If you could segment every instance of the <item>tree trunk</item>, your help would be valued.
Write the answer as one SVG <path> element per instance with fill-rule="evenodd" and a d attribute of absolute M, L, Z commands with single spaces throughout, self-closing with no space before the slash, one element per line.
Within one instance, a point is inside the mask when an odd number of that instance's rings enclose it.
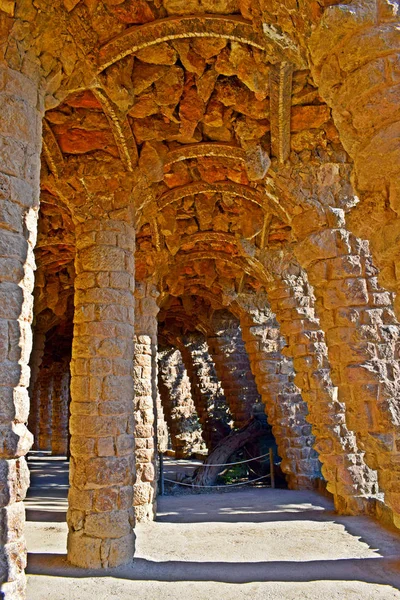
<path fill-rule="evenodd" d="M 192 483 L 195 485 L 209 486 L 214 484 L 218 476 L 226 467 L 224 466 L 211 466 L 214 465 L 225 465 L 229 460 L 232 455 L 249 442 L 254 440 L 269 433 L 269 428 L 261 421 L 253 417 L 245 426 L 238 430 L 232 432 L 226 437 L 220 441 L 201 466 L 195 471 Z"/>

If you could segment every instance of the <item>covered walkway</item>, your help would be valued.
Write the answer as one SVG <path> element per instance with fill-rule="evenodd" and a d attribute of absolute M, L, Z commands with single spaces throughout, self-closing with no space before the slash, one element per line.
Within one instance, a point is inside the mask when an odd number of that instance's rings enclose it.
<path fill-rule="evenodd" d="M 64 460 L 36 457 L 31 460 L 32 484 L 27 501 L 28 581 L 28 599 L 33 600 L 71 600 L 114 599 L 167 600 L 171 599 L 198 600 L 212 599 L 225 600 L 249 599 L 254 600 L 342 599 L 385 600 L 400 599 L 400 539 L 398 535 L 386 530 L 367 517 L 342 517 L 335 514 L 329 500 L 315 493 L 262 488 L 203 495 L 166 496 L 159 498 L 157 522 L 136 525 L 137 548 L 134 564 L 105 571 L 85 571 L 68 565 L 66 559 L 66 524 L 68 465 Z"/>

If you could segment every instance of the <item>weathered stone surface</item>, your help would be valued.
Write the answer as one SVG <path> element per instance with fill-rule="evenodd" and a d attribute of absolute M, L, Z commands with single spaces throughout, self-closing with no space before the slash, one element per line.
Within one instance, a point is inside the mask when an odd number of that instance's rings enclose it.
<path fill-rule="evenodd" d="M 214 362 L 217 374 L 221 382 L 225 397 L 234 421 L 235 427 L 240 428 L 252 417 L 254 404 L 260 401 L 259 394 L 251 370 L 242 335 L 240 324 L 236 318 L 231 314 L 222 311 L 214 313 L 212 324 L 212 332 L 207 339 L 207 343 Z"/>

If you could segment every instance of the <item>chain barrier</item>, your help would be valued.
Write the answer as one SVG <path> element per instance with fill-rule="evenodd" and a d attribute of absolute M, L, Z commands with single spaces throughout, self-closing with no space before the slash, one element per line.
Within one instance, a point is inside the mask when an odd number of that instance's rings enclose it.
<path fill-rule="evenodd" d="M 166 478 L 163 480 L 178 485 L 194 488 L 221 488 L 234 487 L 246 485 L 256 482 L 271 476 L 271 474 L 268 474 L 253 480 L 234 484 L 209 485 L 200 485 L 180 482 Z"/>
<path fill-rule="evenodd" d="M 237 462 L 220 464 L 210 464 L 205 462 L 201 465 L 199 466 L 205 465 L 208 467 L 221 467 L 232 466 L 246 463 L 261 459 L 266 457 L 269 456 L 269 453 L 263 455 L 249 459 Z"/>
<path fill-rule="evenodd" d="M 162 464 L 160 464 L 161 468 L 161 493 L 163 496 L 164 490 L 164 482 L 168 482 L 177 485 L 193 488 L 213 489 L 220 488 L 225 488 L 236 487 L 246 485 L 260 481 L 266 478 L 271 478 L 271 486 L 275 488 L 275 479 L 273 469 L 274 465 L 272 449 L 270 448 L 269 452 L 263 455 L 245 460 L 231 463 L 215 464 L 202 463 L 205 465 L 212 467 L 228 467 L 248 463 L 262 459 L 268 456 L 271 463 L 271 471 L 269 474 L 247 481 L 234 484 L 208 485 L 200 485 L 192 483 L 188 483 L 180 482 L 176 480 L 172 480 L 163 476 L 163 471 Z M 163 462 L 161 455 L 161 463 Z M 251 471 L 253 470 L 249 467 Z"/>

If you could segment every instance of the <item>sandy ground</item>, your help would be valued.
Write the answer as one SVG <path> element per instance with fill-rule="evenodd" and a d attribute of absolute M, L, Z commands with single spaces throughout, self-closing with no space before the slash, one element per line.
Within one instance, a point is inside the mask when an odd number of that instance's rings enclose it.
<path fill-rule="evenodd" d="M 158 522 L 137 526 L 137 547 L 135 561 L 126 567 L 104 571 L 83 571 L 67 565 L 65 551 L 67 530 L 65 521 L 67 482 L 67 464 L 59 460 L 31 461 L 32 484 L 27 501 L 28 581 L 28 600 L 243 600 L 337 600 L 383 600 L 400 599 L 400 536 L 386 530 L 367 517 L 338 517 L 328 500 L 314 493 L 261 488 L 203 495 L 165 496 L 159 499 Z M 166 467 L 171 475 L 176 468 L 171 462 Z"/>

